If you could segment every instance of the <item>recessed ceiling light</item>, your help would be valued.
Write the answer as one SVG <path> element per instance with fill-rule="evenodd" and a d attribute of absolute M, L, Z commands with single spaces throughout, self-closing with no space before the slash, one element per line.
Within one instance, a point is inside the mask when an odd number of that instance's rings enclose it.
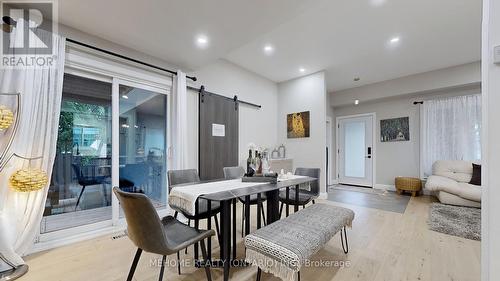
<path fill-rule="evenodd" d="M 359 100 L 357 98 L 354 102 L 355 105 L 358 105 L 359 104 Z"/>
<path fill-rule="evenodd" d="M 268 44 L 266 44 L 263 49 L 264 53 L 268 55 L 272 55 L 270 54 L 274 53 L 274 47 L 272 45 Z"/>
<path fill-rule="evenodd" d="M 124 99 L 128 99 L 129 97 L 126 95 L 122 95 L 123 100 Z"/>
<path fill-rule="evenodd" d="M 196 38 L 196 45 L 200 48 L 206 48 L 208 45 L 209 41 L 207 36 L 205 35 L 198 35 Z"/>
<path fill-rule="evenodd" d="M 381 6 L 386 3 L 386 0 L 370 0 L 370 2 L 372 6 L 377 6 L 375 7 Z"/>
<path fill-rule="evenodd" d="M 399 42 L 400 40 L 400 38 L 398 37 L 394 37 L 390 39 L 390 43 L 394 44 Z"/>
<path fill-rule="evenodd" d="M 302 74 L 303 73 L 306 71 L 305 68 L 299 68 L 299 70 Z"/>

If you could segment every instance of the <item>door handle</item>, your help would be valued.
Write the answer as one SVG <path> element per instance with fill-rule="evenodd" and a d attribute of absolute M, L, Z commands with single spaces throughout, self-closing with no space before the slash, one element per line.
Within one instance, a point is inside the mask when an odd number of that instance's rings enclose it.
<path fill-rule="evenodd" d="M 371 159 L 371 155 L 369 155 L 367 156 L 364 157 L 367 158 Z"/>

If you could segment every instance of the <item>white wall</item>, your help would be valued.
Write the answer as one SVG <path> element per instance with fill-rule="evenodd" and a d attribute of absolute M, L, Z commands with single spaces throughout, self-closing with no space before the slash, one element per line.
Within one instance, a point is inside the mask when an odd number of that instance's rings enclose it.
<path fill-rule="evenodd" d="M 266 147 L 274 147 L 277 143 L 277 117 L 276 113 L 277 103 L 277 84 L 252 72 L 246 70 L 225 60 L 219 60 L 188 75 L 197 76 L 198 80 L 195 84 L 188 79 L 188 84 L 199 87 L 204 84 L 206 90 L 231 97 L 237 94 L 239 99 L 262 105 L 260 110 L 243 105 L 240 107 L 239 124 L 240 133 L 239 138 L 239 164 L 245 166 L 248 155 L 247 143 L 251 142 Z M 63 36 L 127 56 L 162 67 L 173 70 L 179 69 L 178 67 L 165 61 L 92 35 L 83 32 L 64 25 L 59 25 L 59 33 Z M 188 91 L 188 105 L 191 116 L 190 121 L 188 144 L 190 151 L 188 158 L 188 167 L 198 169 L 198 94 L 193 91 Z M 151 68 L 133 65 L 153 72 Z M 95 54 L 102 55 L 100 52 Z M 184 71 L 190 70 L 180 69 Z"/>
<path fill-rule="evenodd" d="M 394 178 L 397 176 L 408 176 L 419 177 L 420 175 L 420 111 L 418 105 L 413 105 L 413 101 L 418 101 L 445 96 L 452 96 L 472 94 L 476 94 L 481 92 L 479 85 L 474 86 L 469 86 L 457 89 L 428 93 L 424 95 L 410 95 L 391 98 L 373 102 L 361 102 L 358 106 L 352 105 L 334 108 L 334 117 L 376 112 L 376 144 L 375 148 L 376 158 L 376 187 L 386 188 L 394 185 Z M 409 117 L 410 127 L 410 141 L 398 142 L 381 142 L 379 137 L 380 135 L 380 120 L 407 116 Z M 332 147 L 336 147 L 335 138 L 333 138 L 333 143 Z M 336 149 L 334 149 L 334 160 L 336 156 Z M 333 163 L 334 167 L 335 172 L 335 163 Z"/>
<path fill-rule="evenodd" d="M 497 217 L 500 212 L 500 178 L 498 174 L 500 170 L 500 112 L 497 105 L 500 104 L 500 64 L 493 64 L 493 47 L 500 45 L 500 5 L 500 1 L 496 0 L 483 0 L 483 36 L 482 49 L 483 95 L 483 154 L 482 158 L 483 162 L 482 177 L 483 190 L 482 201 L 482 273 L 481 280 L 486 281 L 500 280 L 500 221 Z"/>
<path fill-rule="evenodd" d="M 324 72 L 319 72 L 307 76 L 284 82 L 278 84 L 278 107 L 277 105 L 278 142 L 285 144 L 287 151 L 287 158 L 293 158 L 294 162 L 294 167 L 308 167 L 321 169 L 321 177 L 320 182 L 321 192 L 326 192 L 325 183 L 325 171 L 326 159 L 325 155 L 326 139 L 326 104 L 327 100 L 326 95 L 325 76 Z M 287 139 L 287 114 L 303 111 L 310 111 L 310 138 Z"/>
<path fill-rule="evenodd" d="M 248 156 L 248 143 L 254 143 L 262 147 L 273 148 L 277 143 L 277 117 L 276 113 L 278 88 L 276 83 L 269 80 L 225 60 L 219 60 L 214 63 L 194 72 L 190 74 L 195 75 L 199 81 L 196 86 L 204 85 L 206 90 L 212 92 L 230 97 L 237 95 L 238 99 L 261 105 L 262 109 L 259 109 L 242 104 L 239 109 L 239 164 L 244 167 L 246 166 L 246 160 Z M 198 93 L 189 90 L 188 105 L 192 116 L 190 130 L 190 142 L 189 146 L 193 148 L 189 158 L 189 163 L 192 168 L 198 168 Z"/>
<path fill-rule="evenodd" d="M 433 92 L 433 91 L 464 86 L 481 82 L 481 71 L 480 62 L 466 64 L 452 67 L 408 76 L 372 84 L 340 91 L 332 93 L 331 106 L 340 106 L 353 104 L 355 99 L 359 99 L 361 103 L 369 101 L 377 100 L 404 95 L 419 93 Z"/>

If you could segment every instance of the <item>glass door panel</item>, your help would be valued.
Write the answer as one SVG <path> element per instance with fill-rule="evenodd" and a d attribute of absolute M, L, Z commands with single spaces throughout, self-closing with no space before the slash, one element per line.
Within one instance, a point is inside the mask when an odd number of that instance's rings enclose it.
<path fill-rule="evenodd" d="M 345 124 L 345 155 L 344 159 L 345 163 L 345 177 L 352 177 L 365 178 L 365 122 L 361 121 L 362 122 L 353 122 Z"/>
<path fill-rule="evenodd" d="M 112 218 L 111 201 L 111 173 L 112 119 L 111 108 L 112 84 L 65 73 L 63 83 L 63 92 L 56 153 L 52 176 L 45 207 L 44 215 L 41 224 L 41 233 L 45 233 L 108 220 Z"/>
<path fill-rule="evenodd" d="M 144 193 L 151 199 L 156 208 L 165 208 L 167 192 L 166 182 L 167 162 L 166 156 L 167 120 L 167 96 L 151 90 L 120 84 L 119 89 L 119 186 L 123 191 Z"/>
<path fill-rule="evenodd" d="M 343 117 L 339 117 L 338 125 L 338 164 L 339 162 L 338 173 L 339 183 L 363 186 L 373 186 L 373 166 L 374 162 L 373 155 L 373 115 L 367 115 L 365 116 Z"/>

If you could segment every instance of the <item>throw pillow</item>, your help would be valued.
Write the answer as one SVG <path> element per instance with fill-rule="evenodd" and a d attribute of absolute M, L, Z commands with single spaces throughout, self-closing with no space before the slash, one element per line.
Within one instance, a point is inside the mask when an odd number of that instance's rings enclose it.
<path fill-rule="evenodd" d="M 473 163 L 473 172 L 472 177 L 469 183 L 475 185 L 481 185 L 481 165 Z"/>

